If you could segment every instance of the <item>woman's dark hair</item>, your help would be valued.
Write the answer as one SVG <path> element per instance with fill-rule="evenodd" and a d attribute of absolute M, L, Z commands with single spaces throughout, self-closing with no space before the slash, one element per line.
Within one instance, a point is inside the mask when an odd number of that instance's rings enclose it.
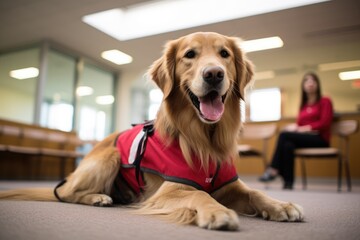
<path fill-rule="evenodd" d="M 301 92 L 302 92 L 301 96 L 301 100 L 300 109 L 302 109 L 304 105 L 306 105 L 308 98 L 306 93 L 304 90 L 304 83 L 308 76 L 311 76 L 313 80 L 317 83 L 316 100 L 316 102 L 319 101 L 322 95 L 321 92 L 321 87 L 319 78 L 316 73 L 311 72 L 309 72 L 305 74 L 302 80 L 301 87 Z"/>

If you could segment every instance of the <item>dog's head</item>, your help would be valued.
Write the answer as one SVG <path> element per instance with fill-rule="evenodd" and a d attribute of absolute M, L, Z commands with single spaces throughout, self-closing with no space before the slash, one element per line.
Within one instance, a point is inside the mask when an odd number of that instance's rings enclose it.
<path fill-rule="evenodd" d="M 165 101 L 180 89 L 202 122 L 211 124 L 217 122 L 222 118 L 226 104 L 227 98 L 235 98 L 239 99 L 244 97 L 244 89 L 251 79 L 253 74 L 251 63 L 245 57 L 238 45 L 239 39 L 227 37 L 216 33 L 194 33 L 172 41 L 167 43 L 163 56 L 154 63 L 150 70 L 151 77 L 163 92 Z"/>

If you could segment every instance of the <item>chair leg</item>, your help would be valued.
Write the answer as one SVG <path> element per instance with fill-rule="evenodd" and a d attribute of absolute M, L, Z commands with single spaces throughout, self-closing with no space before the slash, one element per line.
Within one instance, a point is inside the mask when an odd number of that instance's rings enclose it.
<path fill-rule="evenodd" d="M 303 190 L 306 190 L 307 188 L 307 180 L 306 171 L 305 162 L 304 158 L 301 158 L 301 166 L 302 178 Z"/>
<path fill-rule="evenodd" d="M 266 155 L 265 157 L 263 153 L 262 157 L 264 168 L 264 170 L 265 172 L 268 166 L 267 164 Z"/>
<path fill-rule="evenodd" d="M 350 171 L 348 158 L 346 157 L 344 160 L 345 166 L 346 176 L 347 184 L 347 188 L 350 193 L 351 191 L 351 180 Z"/>
<path fill-rule="evenodd" d="M 342 178 L 342 157 L 343 156 L 339 155 L 338 160 L 338 192 L 341 192 Z"/>

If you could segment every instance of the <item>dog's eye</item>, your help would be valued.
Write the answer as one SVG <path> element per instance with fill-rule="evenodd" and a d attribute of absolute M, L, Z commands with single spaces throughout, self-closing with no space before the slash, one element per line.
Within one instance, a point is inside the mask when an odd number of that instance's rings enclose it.
<path fill-rule="evenodd" d="M 231 55 L 227 52 L 229 51 L 227 51 L 223 49 L 223 50 L 220 51 L 220 53 L 221 57 L 226 58 L 230 56 Z"/>
<path fill-rule="evenodd" d="M 194 58 L 196 54 L 194 50 L 190 50 L 186 52 L 185 57 L 190 59 Z"/>

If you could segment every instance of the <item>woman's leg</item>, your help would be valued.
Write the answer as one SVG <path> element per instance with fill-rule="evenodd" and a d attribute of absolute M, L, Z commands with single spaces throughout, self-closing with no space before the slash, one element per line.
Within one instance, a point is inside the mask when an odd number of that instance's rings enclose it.
<path fill-rule="evenodd" d="M 314 134 L 303 133 L 291 132 L 282 132 L 279 136 L 277 144 L 270 167 L 277 170 L 279 174 L 283 177 L 286 187 L 292 187 L 294 180 L 294 161 L 295 157 L 294 152 L 296 148 L 317 147 L 328 147 L 328 143 L 324 140 L 318 135 Z"/>

